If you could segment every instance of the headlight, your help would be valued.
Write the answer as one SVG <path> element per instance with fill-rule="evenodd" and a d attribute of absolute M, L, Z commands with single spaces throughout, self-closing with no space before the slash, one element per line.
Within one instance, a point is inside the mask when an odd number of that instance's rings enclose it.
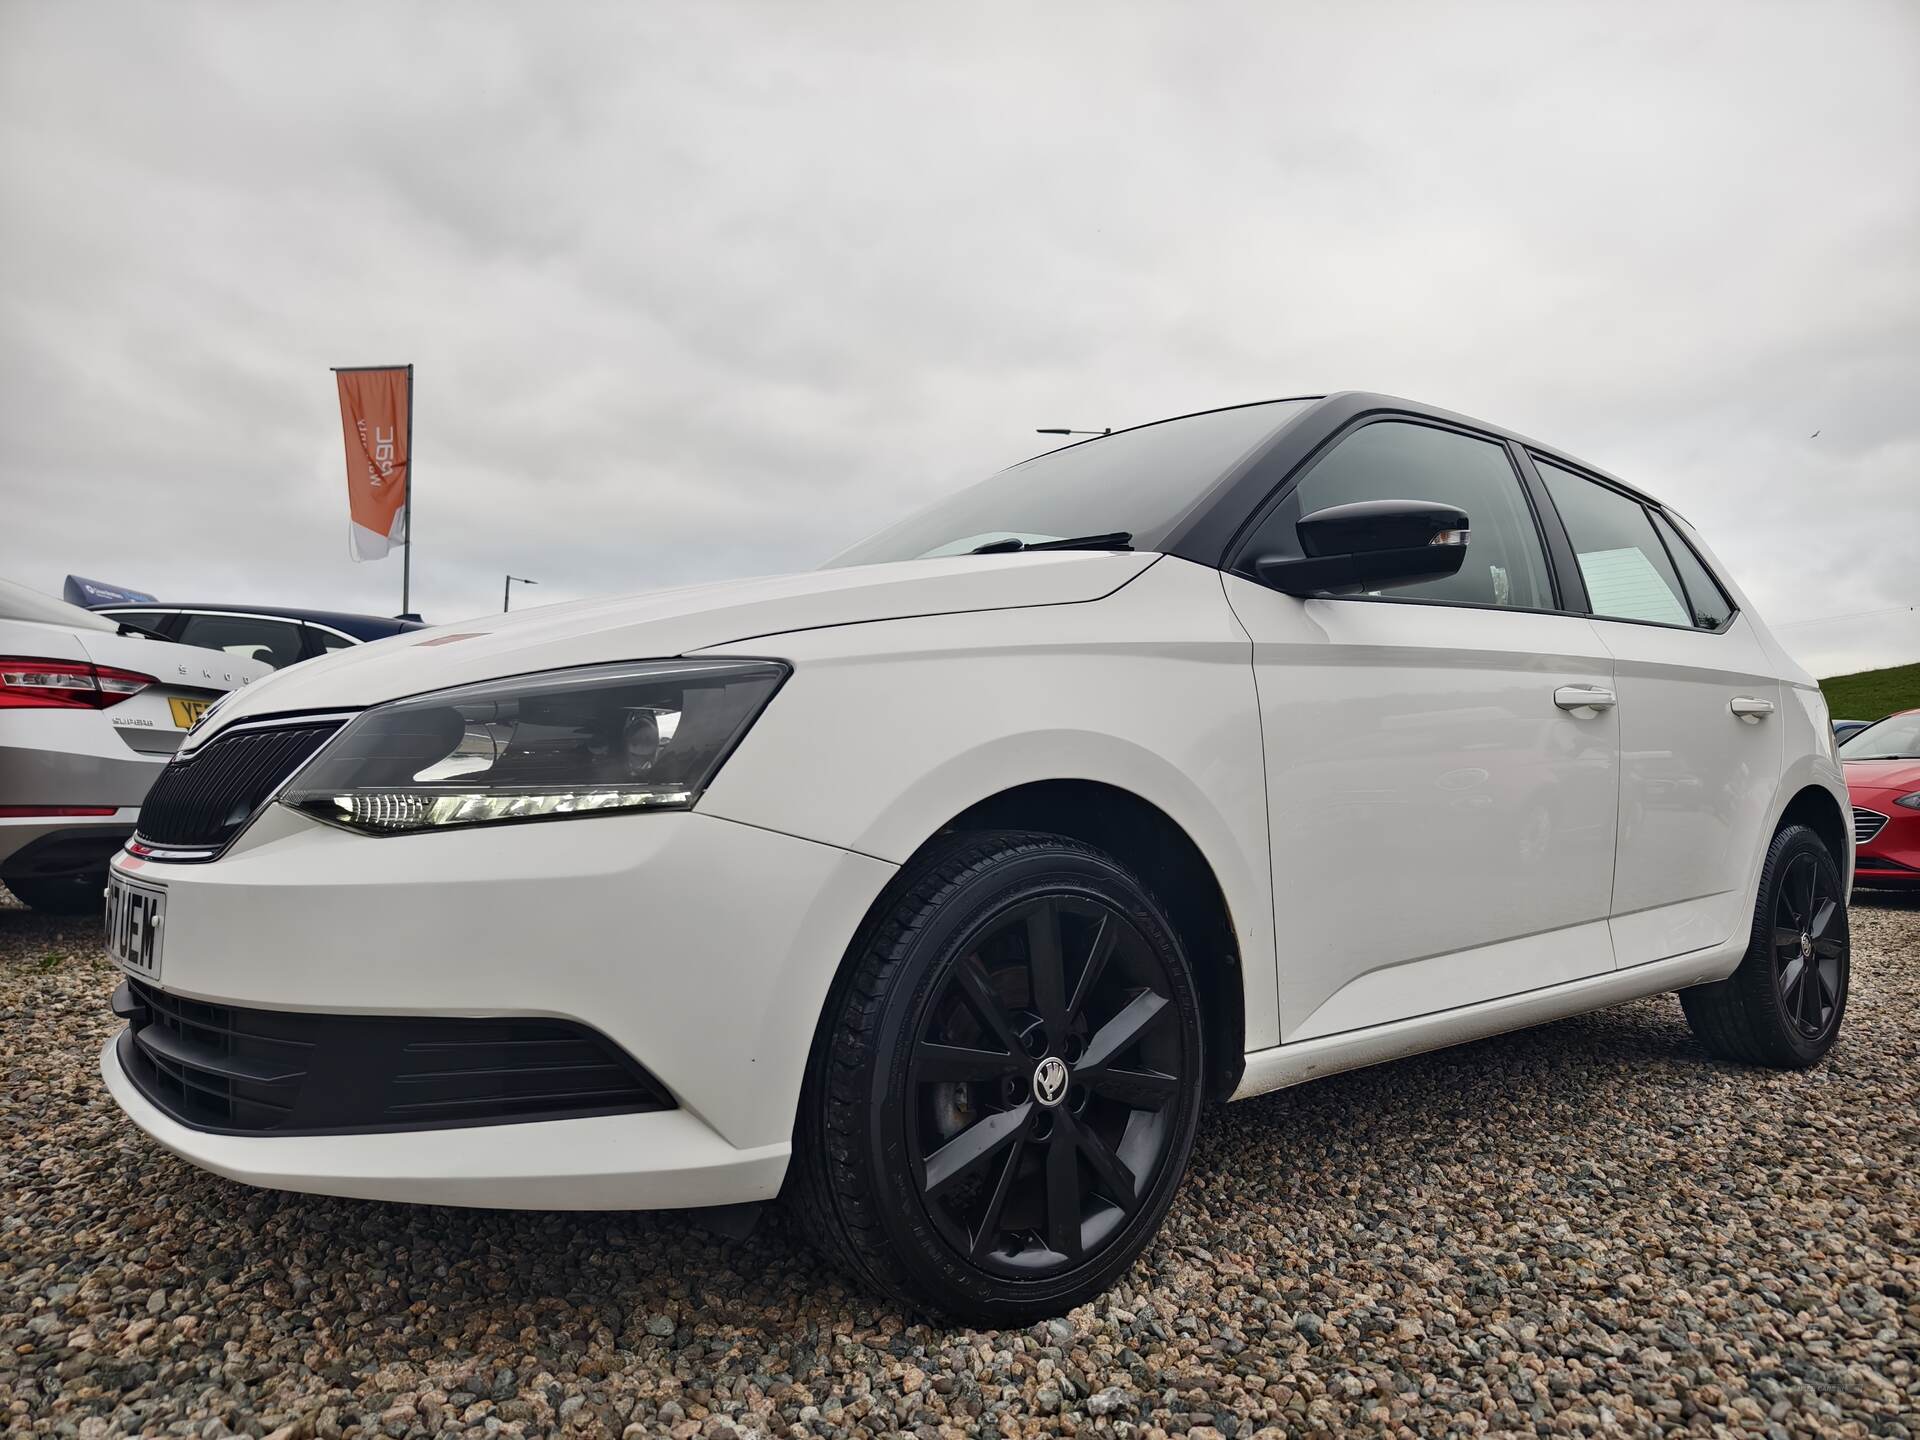
<path fill-rule="evenodd" d="M 349 723 L 281 796 L 282 804 L 331 823 L 376 835 L 612 812 L 690 807 L 790 671 L 780 661 L 715 659 L 625 663 L 521 676 L 441 691 L 375 707 Z"/>
<path fill-rule="evenodd" d="M 1915 792 L 1895 798 L 1893 803 L 1902 807 L 1915 810 L 1920 810 L 1920 792 Z"/>

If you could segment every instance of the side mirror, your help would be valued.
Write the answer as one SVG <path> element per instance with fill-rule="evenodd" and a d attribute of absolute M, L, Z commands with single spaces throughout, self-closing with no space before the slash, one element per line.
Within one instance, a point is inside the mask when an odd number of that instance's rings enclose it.
<path fill-rule="evenodd" d="M 1303 556 L 1266 556 L 1255 560 L 1254 570 L 1266 584 L 1295 596 L 1348 593 L 1389 588 L 1452 576 L 1461 569 L 1469 539 L 1469 517 L 1455 506 L 1427 501 L 1393 499 L 1357 502 L 1325 508 L 1302 517 L 1296 527 Z"/>

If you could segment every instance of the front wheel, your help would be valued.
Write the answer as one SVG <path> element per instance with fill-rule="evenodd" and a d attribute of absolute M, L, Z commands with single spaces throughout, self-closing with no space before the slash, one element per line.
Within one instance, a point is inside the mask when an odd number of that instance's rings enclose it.
<path fill-rule="evenodd" d="M 1151 1240 L 1172 1200 L 1190 1152 L 1202 1097 L 1203 1052 L 1199 1000 L 1180 941 L 1150 893 L 1114 859 L 1071 839 L 1019 832 L 959 835 L 903 876 L 887 910 L 863 939 L 825 1017 L 802 1102 L 792 1197 L 816 1243 L 860 1279 L 916 1310 L 1000 1326 L 1063 1312 L 1102 1292 Z"/>
<path fill-rule="evenodd" d="M 1835 859 L 1815 832 L 1798 825 L 1783 828 L 1772 840 L 1763 869 L 1749 948 L 1739 968 L 1726 980 L 1680 992 L 1683 1009 L 1697 1038 L 1714 1057 L 1779 1068 L 1807 1068 L 1822 1059 L 1836 1041 L 1846 1006 L 1850 976 L 1850 950 L 1846 898 Z"/>

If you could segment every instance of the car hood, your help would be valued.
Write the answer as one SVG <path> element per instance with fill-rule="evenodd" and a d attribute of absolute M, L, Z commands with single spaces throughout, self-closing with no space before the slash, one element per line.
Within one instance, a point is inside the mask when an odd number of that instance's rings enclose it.
<path fill-rule="evenodd" d="M 700 649 L 768 637 L 767 655 L 780 655 L 776 637 L 787 632 L 908 617 L 1093 601 L 1115 591 L 1158 559 L 1155 554 L 1127 552 L 1051 552 L 957 557 L 815 571 L 694 586 L 542 607 L 414 631 L 300 663 L 253 684 L 219 709 L 219 727 L 241 716 L 358 707 L 468 682 L 577 665 L 676 656 Z"/>
<path fill-rule="evenodd" d="M 1889 791 L 1902 794 L 1920 790 L 1920 761 L 1908 759 L 1844 761 L 1843 770 L 1850 790 L 1856 794 Z"/>

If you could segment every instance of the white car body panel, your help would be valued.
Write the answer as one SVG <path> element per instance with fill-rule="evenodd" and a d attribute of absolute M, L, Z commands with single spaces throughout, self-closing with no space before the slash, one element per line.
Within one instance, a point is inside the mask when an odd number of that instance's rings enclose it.
<path fill-rule="evenodd" d="M 1752 856 L 1760 846 L 1783 765 L 1783 727 L 1776 722 L 1782 687 L 1746 616 L 1738 615 L 1724 634 L 1599 619 L 1590 622 L 1615 657 L 1622 752 L 1619 844 L 1614 877 L 1615 940 L 1621 965 L 1630 966 L 1716 945 L 1750 920 L 1751 904 L 1744 887 Z M 1729 708 L 1736 697 L 1753 697 L 1775 707 L 1775 716 L 1743 719 Z"/>
<path fill-rule="evenodd" d="M 498 676 L 612 661 L 665 657 L 757 636 L 958 611 L 1013 610 L 1090 601 L 1113 591 L 1154 562 L 1150 554 L 1064 553 L 1033 555 L 995 555 L 812 572 L 695 586 L 626 597 L 541 607 L 408 633 L 322 656 L 274 673 L 221 711 L 220 723 L 268 713 L 360 706 Z"/>
<path fill-rule="evenodd" d="M 1223 891 L 1240 948 L 1249 1032 L 1257 1044 L 1274 1043 L 1272 908 L 1262 855 L 1266 830 L 1260 744 L 1246 638 L 1226 609 L 1213 571 L 1166 558 L 1098 604 L 919 618 L 781 636 L 778 652 L 796 671 L 757 726 L 754 740 L 730 760 L 702 801 L 700 810 L 899 862 L 965 809 L 1004 791 L 1035 781 L 1070 779 L 1105 783 L 1147 800 L 1180 825 L 1208 861 Z M 768 647 L 748 642 L 708 653 L 761 653 Z"/>
<path fill-rule="evenodd" d="M 1307 1039 L 1583 978 L 1613 968 L 1607 929 L 1617 796 L 1618 722 L 1611 710 L 1575 715 L 1555 707 L 1557 687 L 1611 684 L 1613 660 L 1584 617 L 1365 600 L 1297 600 L 1235 576 L 1223 576 L 1227 597 L 1252 636 L 1265 732 L 1277 926 L 1313 964 L 1290 967 L 1281 987 L 1282 1039 Z M 1351 893 L 1356 884 L 1387 886 L 1391 904 L 1327 904 L 1322 897 Z"/>

